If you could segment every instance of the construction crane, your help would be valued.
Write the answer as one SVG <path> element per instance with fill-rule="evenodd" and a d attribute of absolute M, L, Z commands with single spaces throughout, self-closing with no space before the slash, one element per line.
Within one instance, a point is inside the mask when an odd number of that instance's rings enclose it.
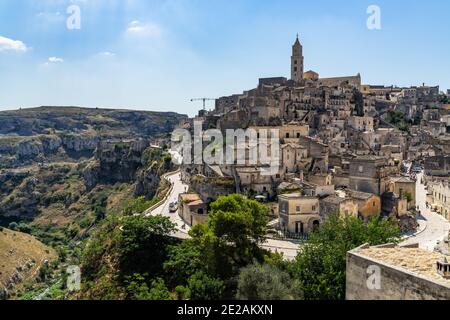
<path fill-rule="evenodd" d="M 217 99 L 207 98 L 194 98 L 189 101 L 193 102 L 198 101 L 202 101 L 203 103 L 203 110 L 206 110 L 206 101 L 214 101 Z"/>

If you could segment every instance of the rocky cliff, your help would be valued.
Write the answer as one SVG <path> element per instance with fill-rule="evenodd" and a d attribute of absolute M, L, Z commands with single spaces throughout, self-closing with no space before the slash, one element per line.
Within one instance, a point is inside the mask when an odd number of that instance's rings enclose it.
<path fill-rule="evenodd" d="M 103 141 L 150 139 L 170 134 L 178 123 L 187 116 L 171 113 L 136 111 L 95 109 L 51 107 L 42 107 L 40 108 L 0 112 L 0 168 L 20 167 L 38 162 L 45 162 L 50 159 L 65 160 L 77 160 L 83 158 L 87 159 L 92 157 L 99 143 Z"/>
<path fill-rule="evenodd" d="M 26 245 L 33 246 L 32 235 L 45 244 L 57 249 L 61 261 L 69 257 L 77 260 L 78 246 L 94 232 L 103 219 L 126 211 L 135 212 L 136 207 L 150 206 L 157 194 L 166 187 L 161 182 L 161 175 L 174 169 L 169 155 L 162 148 L 151 146 L 157 144 L 163 146 L 168 143 L 172 131 L 185 116 L 173 113 L 169 113 L 71 108 L 44 108 L 0 112 L 0 228 L 8 228 L 17 233 L 7 233 L 19 239 L 19 232 L 31 234 L 22 251 L 12 248 L 3 252 L 0 233 L 0 299 L 9 297 L 22 281 L 34 280 L 29 274 L 35 275 L 42 262 L 41 255 L 35 257 L 26 251 Z M 3 261 L 9 261 L 8 270 L 1 270 L 5 265 Z M 32 284 L 40 288 L 42 283 Z"/>

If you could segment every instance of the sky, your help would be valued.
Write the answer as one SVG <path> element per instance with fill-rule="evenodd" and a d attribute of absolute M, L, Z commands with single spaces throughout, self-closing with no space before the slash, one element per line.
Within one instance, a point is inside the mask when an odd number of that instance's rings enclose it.
<path fill-rule="evenodd" d="M 297 32 L 304 49 L 305 70 L 314 70 L 324 77 L 352 75 L 360 73 L 365 84 L 408 86 L 415 85 L 440 85 L 442 91 L 450 89 L 450 1 L 446 0 L 276 0 L 12 0 L 0 0 L 0 110 L 50 105 L 113 108 L 159 111 L 174 111 L 193 116 L 201 106 L 201 102 L 190 102 L 191 98 L 215 98 L 240 92 L 256 87 L 259 77 L 290 76 L 290 58 L 292 48 Z M 369 29 L 366 24 L 370 15 L 367 10 L 371 4 L 380 7 L 380 29 Z M 214 107 L 211 101 L 207 108 Z"/>

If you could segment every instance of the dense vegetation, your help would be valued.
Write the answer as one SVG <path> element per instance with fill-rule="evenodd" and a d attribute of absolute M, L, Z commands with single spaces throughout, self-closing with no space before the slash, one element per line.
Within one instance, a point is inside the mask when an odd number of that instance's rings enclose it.
<path fill-rule="evenodd" d="M 345 272 L 346 252 L 364 243 L 377 244 L 397 241 L 399 230 L 392 221 L 376 217 L 370 220 L 367 224 L 356 218 L 350 217 L 342 218 L 336 215 L 330 217 L 302 249 L 295 261 L 291 262 L 284 261 L 281 256 L 261 249 L 267 230 L 267 210 L 264 205 L 239 195 L 228 195 L 220 198 L 211 205 L 210 218 L 207 223 L 193 227 L 190 232 L 191 239 L 180 242 L 169 236 L 175 228 L 167 218 L 159 217 L 126 216 L 105 219 L 101 228 L 89 243 L 83 257 L 84 291 L 78 298 L 105 299 L 167 300 L 174 299 L 208 300 L 225 299 L 343 299 L 345 291 Z"/>
<path fill-rule="evenodd" d="M 305 299 L 336 300 L 340 300 L 345 299 L 345 283 L 346 261 L 346 253 L 351 250 L 366 243 L 373 245 L 397 242 L 400 231 L 395 222 L 383 219 L 379 216 L 372 217 L 367 224 L 358 218 L 347 216 L 349 217 L 342 218 L 337 215 L 332 215 L 325 222 L 318 231 L 311 235 L 309 242 L 304 246 L 294 262 L 290 266 L 292 273 L 300 283 L 300 287 L 303 291 L 305 295 Z"/>
<path fill-rule="evenodd" d="M 136 154 L 141 157 L 139 171 L 135 175 L 149 179 L 148 187 L 138 193 L 135 181 L 108 183 L 104 181 L 98 181 L 96 185 L 91 188 L 86 188 L 86 181 L 82 178 L 86 163 L 75 165 L 56 164 L 49 166 L 42 166 L 31 172 L 32 176 L 3 185 L 1 191 L 7 193 L 8 197 L 0 198 L 0 226 L 32 235 L 45 244 L 54 248 L 58 254 L 60 260 L 51 264 L 36 283 L 27 284 L 26 294 L 18 291 L 18 297 L 26 299 L 38 296 L 48 288 L 45 298 L 60 299 L 67 297 L 65 290 L 65 269 L 70 265 L 80 265 L 86 242 L 100 229 L 117 223 L 118 219 L 123 219 L 127 216 L 140 215 L 159 200 L 169 188 L 168 182 L 159 178 L 162 174 L 174 170 L 170 154 L 161 149 L 149 147 L 141 154 Z M 2 214 L 2 204 L 8 206 L 6 211 L 11 212 L 11 207 L 16 207 L 29 215 L 20 215 L 21 211 L 15 216 L 4 218 Z M 126 261 L 130 261 L 136 256 L 135 264 L 140 265 L 139 256 L 134 252 L 133 256 L 127 257 Z M 123 247 L 119 247 L 120 252 L 127 253 L 126 241 Z M 129 278 L 120 280 L 133 282 L 132 273 Z M 146 226 L 145 220 L 136 222 Z M 120 161 L 121 165 L 127 161 Z M 141 267 L 148 268 L 148 264 Z"/>
<path fill-rule="evenodd" d="M 169 236 L 174 227 L 167 218 L 155 217 L 129 216 L 118 219 L 106 219 L 101 229 L 89 243 L 83 257 L 83 272 L 86 278 L 85 284 L 87 297 L 96 299 L 111 298 L 149 299 L 157 297 L 191 299 L 206 299 L 235 298 L 238 277 L 240 270 L 255 261 L 262 263 L 274 257 L 259 247 L 266 233 L 267 218 L 266 207 L 255 201 L 249 200 L 239 195 L 231 195 L 220 199 L 211 205 L 210 218 L 206 224 L 196 226 L 190 230 L 191 239 L 179 243 Z"/>
<path fill-rule="evenodd" d="M 411 123 L 406 120 L 406 115 L 402 112 L 398 110 L 392 110 L 394 111 L 390 111 L 387 115 L 387 121 L 395 126 L 397 126 L 400 130 L 405 132 L 409 132 Z"/>

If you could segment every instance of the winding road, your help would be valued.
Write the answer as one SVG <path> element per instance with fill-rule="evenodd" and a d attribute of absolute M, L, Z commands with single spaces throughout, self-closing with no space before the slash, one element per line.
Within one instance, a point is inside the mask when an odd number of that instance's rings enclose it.
<path fill-rule="evenodd" d="M 178 213 L 178 209 L 176 212 L 170 212 L 169 207 L 170 203 L 178 202 L 178 198 L 179 194 L 185 193 L 188 189 L 188 185 L 182 182 L 181 177 L 181 172 L 177 172 L 173 174 L 168 176 L 167 179 L 172 185 L 172 188 L 170 193 L 166 200 L 159 206 L 153 210 L 147 210 L 143 215 L 148 216 L 154 215 L 155 216 L 159 215 L 170 218 L 171 221 L 176 225 L 177 231 L 173 234 L 176 238 L 185 239 L 189 238 L 188 232 L 190 228 L 181 218 Z"/>

